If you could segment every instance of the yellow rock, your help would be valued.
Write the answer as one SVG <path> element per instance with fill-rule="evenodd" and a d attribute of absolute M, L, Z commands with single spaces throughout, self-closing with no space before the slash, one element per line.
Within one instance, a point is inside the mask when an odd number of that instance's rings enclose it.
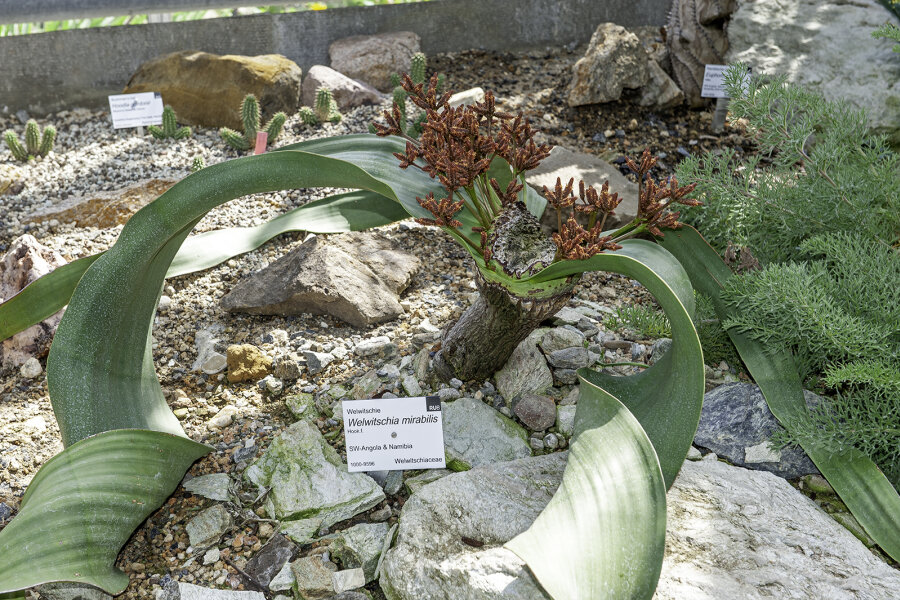
<path fill-rule="evenodd" d="M 228 372 L 227 377 L 229 382 L 255 381 L 263 378 L 270 373 L 272 365 L 272 359 L 264 354 L 255 346 L 248 344 L 230 345 L 226 351 L 226 356 Z"/>

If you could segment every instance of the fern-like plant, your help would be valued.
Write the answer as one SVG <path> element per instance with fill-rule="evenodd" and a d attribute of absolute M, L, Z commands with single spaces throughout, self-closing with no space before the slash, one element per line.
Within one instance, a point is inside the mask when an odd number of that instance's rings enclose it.
<path fill-rule="evenodd" d="M 15 132 L 11 130 L 5 132 L 4 139 L 14 158 L 19 161 L 25 162 L 36 157 L 44 157 L 52 150 L 56 135 L 56 130 L 52 125 L 48 125 L 42 132 L 35 120 L 31 119 L 26 123 L 25 132 L 25 146 L 21 144 Z"/>
<path fill-rule="evenodd" d="M 162 126 L 151 125 L 147 127 L 149 132 L 154 138 L 161 140 L 166 139 L 171 139 L 180 140 L 191 136 L 192 132 L 191 128 L 186 126 L 178 127 L 174 109 L 167 104 L 164 108 L 162 116 Z"/>
<path fill-rule="evenodd" d="M 244 132 L 240 133 L 227 127 L 222 127 L 219 131 L 221 137 L 228 145 L 238 151 L 247 151 L 255 145 L 257 131 L 266 131 L 268 143 L 271 144 L 280 134 L 286 119 L 285 113 L 281 112 L 276 113 L 264 127 L 260 128 L 260 112 L 258 99 L 252 94 L 248 94 L 243 100 L 241 106 L 241 116 Z"/>

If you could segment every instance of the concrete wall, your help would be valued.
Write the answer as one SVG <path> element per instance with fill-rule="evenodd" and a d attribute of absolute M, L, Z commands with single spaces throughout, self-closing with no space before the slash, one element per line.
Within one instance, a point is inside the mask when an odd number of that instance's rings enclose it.
<path fill-rule="evenodd" d="M 431 2 L 202 20 L 198 21 L 89 29 L 0 38 L 0 111 L 13 112 L 23 108 L 37 116 L 75 106 L 98 107 L 107 106 L 106 95 L 120 92 L 132 73 L 144 61 L 169 52 L 194 49 L 220 54 L 283 54 L 298 63 L 305 71 L 314 64 L 329 64 L 328 47 L 333 40 L 349 36 L 411 29 L 422 37 L 422 50 L 428 54 L 469 49 L 505 51 L 587 42 L 598 23 L 610 21 L 626 26 L 663 25 L 670 0 L 435 0 Z"/>
<path fill-rule="evenodd" d="M 247 0 L 23 0 L 0 0 L 0 24 L 24 23 L 57 20 L 160 13 L 207 9 L 233 8 L 247 5 Z M 277 5 L 296 4 L 297 0 L 265 0 L 265 5 Z"/>

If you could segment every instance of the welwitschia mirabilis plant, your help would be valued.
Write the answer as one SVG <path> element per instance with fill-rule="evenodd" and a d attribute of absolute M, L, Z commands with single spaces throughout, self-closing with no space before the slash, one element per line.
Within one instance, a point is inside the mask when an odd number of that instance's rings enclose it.
<path fill-rule="evenodd" d="M 542 585 L 555 599 L 651 598 L 659 575 L 665 531 L 665 489 L 671 485 L 688 450 L 698 421 L 704 385 L 701 349 L 691 321 L 693 298 L 687 274 L 670 254 L 648 241 L 591 235 L 606 252 L 589 253 L 574 225 L 560 239 L 565 247 L 562 258 L 516 277 L 496 268 L 477 224 L 486 222 L 476 205 L 460 203 L 446 221 L 464 223 L 476 229 L 448 231 L 468 249 L 480 273 L 488 282 L 520 295 L 532 290 L 568 289 L 584 271 L 602 269 L 623 273 L 643 283 L 657 298 L 673 326 L 673 348 L 662 360 L 638 375 L 621 379 L 582 369 L 582 389 L 570 459 L 560 491 L 532 528 L 508 543 L 528 563 Z M 73 457 L 107 454 L 110 467 L 134 475 L 141 456 L 113 459 L 112 445 L 129 432 L 147 439 L 172 466 L 154 494 L 129 493 L 134 503 L 152 510 L 160 497 L 171 491 L 189 464 L 207 449 L 186 440 L 177 420 L 166 405 L 151 361 L 150 326 L 162 285 L 176 257 L 183 256 L 177 273 L 221 260 L 223 255 L 193 256 L 179 251 L 191 230 L 209 209 L 242 195 L 300 187 L 352 187 L 375 205 L 380 197 L 418 219 L 434 222 L 435 195 L 447 193 L 438 182 L 421 169 L 397 169 L 395 156 L 409 156 L 409 147 L 401 138 L 361 135 L 307 142 L 209 167 L 178 183 L 129 221 L 116 244 L 83 272 L 58 331 L 48 361 L 48 386 L 67 449 L 49 464 L 77 464 Z M 139 521 L 119 513 L 109 495 L 124 493 L 116 488 L 80 486 L 79 473 L 91 467 L 76 467 L 37 475 L 10 534 L 0 530 L 0 554 L 19 548 L 22 532 L 41 531 L 43 513 L 52 506 L 55 490 L 64 490 L 71 503 L 66 509 L 84 520 L 67 522 L 64 538 L 70 541 L 49 566 L 26 561 L 0 566 L 0 593 L 59 579 L 89 582 L 115 594 L 125 581 L 112 570 L 111 558 Z M 498 157 L 494 201 L 537 216 L 543 212 L 545 201 L 519 182 L 511 166 Z M 320 227 L 357 227 L 363 216 L 370 227 L 395 220 L 398 212 L 351 214 L 352 200 L 342 212 L 335 201 Z M 96 564 L 82 550 L 100 525 L 108 530 L 109 553 Z M 642 224 L 652 228 L 662 214 L 650 211 Z M 245 241 L 249 249 L 265 234 L 250 232 Z M 91 506 L 104 505 L 102 525 Z M 569 202 L 566 194 L 556 194 L 555 203 Z M 96 314 L 104 314 L 103 327 L 98 327 Z M 33 546 L 35 553 L 52 549 Z"/>

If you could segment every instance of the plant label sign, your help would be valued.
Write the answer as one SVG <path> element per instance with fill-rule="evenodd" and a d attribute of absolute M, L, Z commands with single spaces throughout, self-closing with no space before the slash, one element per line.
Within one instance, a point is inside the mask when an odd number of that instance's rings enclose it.
<path fill-rule="evenodd" d="M 348 468 L 349 472 L 445 468 L 445 463 L 441 403 L 436 396 L 422 397 L 356 400 L 342 402 L 342 408 Z"/>
<path fill-rule="evenodd" d="M 719 65 L 707 64 L 705 68 L 701 93 L 701 97 L 708 98 L 729 98 L 725 85 L 724 80 L 728 65 Z M 744 84 L 745 89 L 749 82 L 745 81 Z"/>
<path fill-rule="evenodd" d="M 131 128 L 162 124 L 163 103 L 161 94 L 157 92 L 145 92 L 141 93 L 113 95 L 108 96 L 109 105 L 114 129 Z"/>

